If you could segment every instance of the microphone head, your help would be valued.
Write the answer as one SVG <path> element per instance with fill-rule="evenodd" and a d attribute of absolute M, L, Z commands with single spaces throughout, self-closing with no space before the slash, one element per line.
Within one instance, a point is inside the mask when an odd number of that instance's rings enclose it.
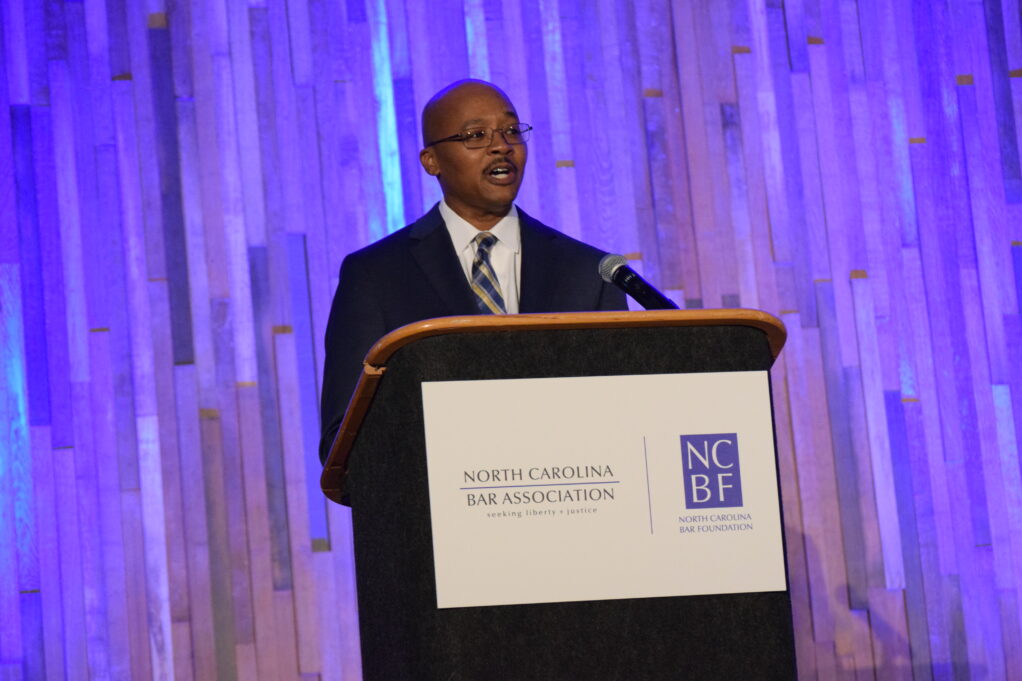
<path fill-rule="evenodd" d="M 600 260 L 598 268 L 601 278 L 608 283 L 613 283 L 613 276 L 619 268 L 627 264 L 627 260 L 624 256 L 615 254 L 607 254 Z"/>

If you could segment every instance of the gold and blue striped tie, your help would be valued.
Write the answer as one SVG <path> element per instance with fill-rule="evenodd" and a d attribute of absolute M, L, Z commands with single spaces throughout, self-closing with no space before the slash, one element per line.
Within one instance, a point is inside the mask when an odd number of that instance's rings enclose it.
<path fill-rule="evenodd" d="M 471 284 L 480 312 L 484 314 L 498 314 L 506 312 L 504 300 L 500 291 L 500 286 L 496 275 L 490 263 L 490 251 L 498 239 L 489 232 L 482 232 L 474 238 L 473 242 L 477 248 L 471 271 L 472 277 Z"/>

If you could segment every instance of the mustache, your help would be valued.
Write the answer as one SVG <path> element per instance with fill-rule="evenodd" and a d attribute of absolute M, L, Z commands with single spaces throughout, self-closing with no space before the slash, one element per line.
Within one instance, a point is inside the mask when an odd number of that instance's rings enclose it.
<path fill-rule="evenodd" d="M 514 161 L 507 157 L 503 157 L 501 158 L 495 159 L 486 167 L 485 172 L 488 173 L 498 166 L 504 165 L 509 166 L 515 171 L 518 172 L 518 166 Z"/>

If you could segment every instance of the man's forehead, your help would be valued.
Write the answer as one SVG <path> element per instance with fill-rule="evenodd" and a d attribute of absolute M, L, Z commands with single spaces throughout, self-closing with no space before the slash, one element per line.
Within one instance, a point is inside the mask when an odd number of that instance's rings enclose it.
<path fill-rule="evenodd" d="M 480 125 L 485 124 L 489 122 L 486 118 L 476 117 L 462 121 L 463 125 L 467 126 Z M 516 112 L 512 109 L 509 109 L 501 113 L 505 117 L 517 120 L 518 117 Z"/>
<path fill-rule="evenodd" d="M 473 83 L 452 91 L 437 101 L 436 111 L 442 117 L 447 118 L 452 117 L 459 118 L 472 117 L 465 120 L 475 119 L 472 115 L 477 112 L 479 105 L 488 107 L 492 104 L 502 107 L 514 116 L 514 108 L 510 101 L 504 93 L 494 87 L 479 85 Z"/>
<path fill-rule="evenodd" d="M 422 122 L 425 142 L 430 135 L 438 132 L 436 128 L 454 126 L 460 128 L 486 123 L 477 108 L 482 102 L 500 101 L 503 108 L 502 115 L 517 120 L 517 114 L 512 103 L 505 93 L 493 84 L 476 80 L 465 80 L 453 83 L 439 92 L 429 101 L 424 109 Z M 482 115 L 490 116 L 492 112 L 488 111 Z"/>

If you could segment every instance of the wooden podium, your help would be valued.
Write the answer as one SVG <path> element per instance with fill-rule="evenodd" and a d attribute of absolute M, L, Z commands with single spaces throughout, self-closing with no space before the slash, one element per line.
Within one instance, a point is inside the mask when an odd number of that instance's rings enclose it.
<path fill-rule="evenodd" d="M 432 680 L 591 680 L 795 679 L 796 673 L 789 591 L 437 608 L 422 388 L 423 382 L 531 378 L 615 376 L 768 371 L 785 341 L 784 325 L 770 315 L 753 310 L 669 311 L 454 317 L 421 321 L 388 334 L 372 348 L 320 480 L 326 497 L 352 506 L 364 680 L 369 681 Z"/>

